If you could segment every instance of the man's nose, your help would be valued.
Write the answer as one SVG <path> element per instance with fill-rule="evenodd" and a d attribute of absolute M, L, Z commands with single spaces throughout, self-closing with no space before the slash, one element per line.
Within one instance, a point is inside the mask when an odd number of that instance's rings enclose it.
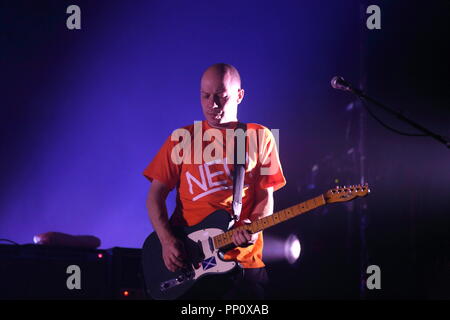
<path fill-rule="evenodd" d="M 213 109 L 215 108 L 219 108 L 220 106 L 220 102 L 218 98 L 219 97 L 214 97 L 216 96 L 212 97 L 210 102 Z"/>

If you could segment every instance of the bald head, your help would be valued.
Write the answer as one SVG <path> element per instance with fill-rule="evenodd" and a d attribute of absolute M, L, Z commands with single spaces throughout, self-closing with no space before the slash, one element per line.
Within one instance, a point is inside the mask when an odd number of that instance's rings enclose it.
<path fill-rule="evenodd" d="M 205 78 L 209 79 L 213 77 L 228 81 L 230 85 L 238 87 L 236 88 L 241 88 L 241 79 L 238 70 L 233 66 L 229 64 L 221 63 L 216 64 L 212 65 L 205 70 L 202 76 L 202 82 Z"/>
<path fill-rule="evenodd" d="M 241 87 L 241 81 L 239 73 L 236 68 L 231 65 L 223 63 L 218 63 L 207 68 L 204 72 L 201 79 L 201 99 L 203 112 L 208 123 L 214 127 L 223 127 L 233 122 L 237 122 L 237 106 L 242 100 L 244 95 L 244 91 Z"/>

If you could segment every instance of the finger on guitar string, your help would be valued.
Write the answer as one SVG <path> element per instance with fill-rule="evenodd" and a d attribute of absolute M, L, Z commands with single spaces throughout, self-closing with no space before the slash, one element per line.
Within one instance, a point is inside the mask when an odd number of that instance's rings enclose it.
<path fill-rule="evenodd" d="M 243 229 L 239 230 L 235 230 L 237 231 L 233 233 L 233 243 L 237 246 L 245 247 L 250 245 L 254 243 L 253 235 L 247 230 Z"/>

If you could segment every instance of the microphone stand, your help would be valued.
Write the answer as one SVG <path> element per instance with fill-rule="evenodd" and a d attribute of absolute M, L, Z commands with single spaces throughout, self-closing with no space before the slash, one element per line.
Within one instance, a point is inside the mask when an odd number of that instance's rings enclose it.
<path fill-rule="evenodd" d="M 401 113 L 386 106 L 374 99 L 367 95 L 362 91 L 358 89 L 348 86 L 347 90 L 364 99 L 373 103 L 373 104 L 394 115 L 401 120 L 409 124 L 415 128 L 431 137 L 447 146 L 450 150 L 450 141 L 448 141 L 443 137 L 433 132 L 414 121 L 406 117 Z"/>

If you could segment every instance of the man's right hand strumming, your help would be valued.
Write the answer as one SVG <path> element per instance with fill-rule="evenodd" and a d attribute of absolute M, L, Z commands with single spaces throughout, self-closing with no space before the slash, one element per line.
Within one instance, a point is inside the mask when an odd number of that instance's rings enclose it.
<path fill-rule="evenodd" d="M 161 241 L 163 259 L 167 269 L 173 272 L 186 267 L 185 258 L 186 260 L 186 253 L 183 242 L 175 237 L 170 237 L 172 238 L 166 239 Z"/>
<path fill-rule="evenodd" d="M 170 190 L 162 183 L 154 178 L 147 199 L 147 206 L 152 224 L 161 242 L 163 259 L 167 269 L 173 272 L 185 267 L 186 253 L 183 242 L 173 235 L 168 218 L 167 209 L 165 201 Z"/>

